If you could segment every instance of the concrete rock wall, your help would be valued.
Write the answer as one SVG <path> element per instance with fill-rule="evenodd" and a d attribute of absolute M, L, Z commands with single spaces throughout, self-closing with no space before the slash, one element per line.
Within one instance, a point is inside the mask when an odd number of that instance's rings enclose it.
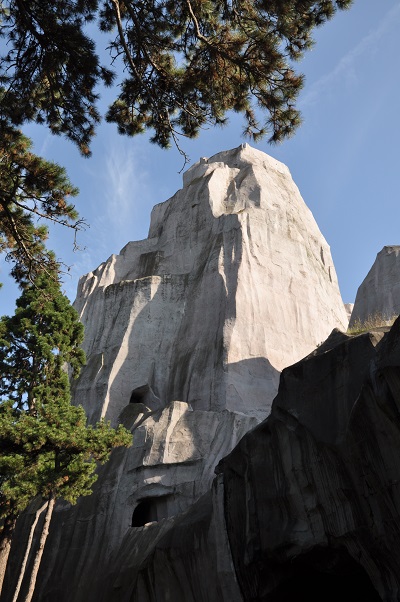
<path fill-rule="evenodd" d="M 171 526 L 179 523 L 182 534 L 188 529 L 185 511 L 196 512 L 198 526 L 190 531 L 191 542 L 180 553 L 181 563 L 172 577 L 168 560 L 156 573 L 177 583 L 171 601 L 240 599 L 232 574 L 232 560 L 216 526 L 225 524 L 220 489 L 211 489 L 216 464 L 238 444 L 243 435 L 269 414 L 282 369 L 308 354 L 335 327 L 346 328 L 347 320 L 328 246 L 285 166 L 261 152 L 245 145 L 200 161 L 185 173 L 183 190 L 153 209 L 148 240 L 128 243 L 119 253 L 80 280 L 76 305 L 85 326 L 84 347 L 89 360 L 74 388 L 74 401 L 83 405 L 92 421 L 104 416 L 114 423 L 123 422 L 135 435 L 132 449 L 113 452 L 110 463 L 101 468 L 93 495 L 80 501 L 74 509 L 62 503 L 58 504 L 43 560 L 36 601 L 87 602 L 117 600 L 161 600 L 146 577 L 143 582 L 141 568 L 154 550 L 153 543 L 165 537 Z M 183 574 L 193 558 L 190 548 L 203 549 L 200 565 L 218 577 L 208 582 L 191 572 L 183 585 Z M 30 520 L 29 514 L 19 526 L 20 539 L 23 543 Z M 205 494 L 208 501 L 207 511 L 194 503 Z M 20 558 L 18 550 L 13 557 L 10 580 Z M 117 584 L 115 577 L 125 565 L 130 568 Z M 129 598 L 137 573 L 138 585 Z M 210 537 L 202 533 L 207 523 Z M 208 597 L 207 586 L 216 588 Z M 161 579 L 157 592 L 165 589 Z"/>
<path fill-rule="evenodd" d="M 399 484 L 400 464 L 400 322 L 399 318 L 388 334 L 378 331 L 352 337 L 336 331 L 311 355 L 283 371 L 279 391 L 268 418 L 244 436 L 232 452 L 220 462 L 211 489 L 186 511 L 174 517 L 129 530 L 125 533 L 118 551 L 103 578 L 98 602 L 247 602 L 251 601 L 282 602 L 305 600 L 312 602 L 397 601 L 400 594 L 400 489 Z"/>
<path fill-rule="evenodd" d="M 262 152 L 245 145 L 196 163 L 184 176 L 184 187 L 171 198 L 153 209 L 148 240 L 129 243 L 117 254 L 81 280 L 76 305 L 85 326 L 85 350 L 89 360 L 75 389 L 75 399 L 84 405 L 92 418 L 105 416 L 116 422 L 121 411 L 130 402 L 132 392 L 148 387 L 149 395 L 146 402 L 151 409 L 161 408 L 175 400 L 185 401 L 195 409 L 242 412 L 260 419 L 267 415 L 278 387 L 278 372 L 307 354 L 336 327 L 346 328 L 347 321 L 329 248 L 285 166 Z"/>

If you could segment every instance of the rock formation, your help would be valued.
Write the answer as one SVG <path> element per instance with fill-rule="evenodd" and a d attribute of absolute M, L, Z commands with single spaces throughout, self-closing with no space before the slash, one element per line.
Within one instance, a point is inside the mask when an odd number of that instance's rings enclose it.
<path fill-rule="evenodd" d="M 358 289 L 354 306 L 350 320 L 349 327 L 353 327 L 356 322 L 364 323 L 369 319 L 373 319 L 375 316 L 383 322 L 400 314 L 400 246 L 386 246 L 378 253 L 374 263 L 363 282 Z"/>
<path fill-rule="evenodd" d="M 136 572 L 154 551 L 154 543 L 161 540 L 172 527 L 190 531 L 191 543 L 182 552 L 190 561 L 189 546 L 202 547 L 203 530 L 184 521 L 188 508 L 217 535 L 208 542 L 217 560 L 211 571 L 227 582 L 222 586 L 226 596 L 237 587 L 232 576 L 232 562 L 226 551 L 223 502 L 213 483 L 215 465 L 234 448 L 243 436 L 269 414 L 282 369 L 310 353 L 335 327 L 346 328 L 347 321 L 329 248 L 291 178 L 287 167 L 261 152 L 245 145 L 200 161 L 185 173 L 183 190 L 153 209 L 148 239 L 127 244 L 122 250 L 80 281 L 76 305 L 85 326 L 85 346 L 88 362 L 74 388 L 74 402 L 83 404 L 91 420 L 104 416 L 115 424 L 121 421 L 134 432 L 134 447 L 116 451 L 101 473 L 93 495 L 72 508 L 59 503 L 44 556 L 37 601 L 73 602 L 129 599 Z M 215 600 L 224 598 L 201 597 L 204 578 L 190 574 L 192 594 L 174 592 L 170 598 L 152 597 L 150 585 L 137 584 L 132 600 Z M 118 586 L 115 577 L 127 560 L 129 569 Z M 208 510 L 200 503 L 193 505 L 204 493 Z M 13 556 L 14 567 L 19 562 L 18 553 Z M 22 540 L 25 526 L 21 521 L 20 530 Z"/>
<path fill-rule="evenodd" d="M 351 315 L 353 311 L 354 307 L 354 303 L 345 303 L 344 305 L 346 312 L 348 320 L 350 321 Z"/>
<path fill-rule="evenodd" d="M 163 408 L 172 400 L 186 401 L 195 410 L 230 410 L 261 418 L 267 415 L 278 386 L 278 371 L 307 354 L 330 333 L 333 327 L 346 326 L 346 317 L 329 248 L 291 178 L 287 167 L 263 153 L 245 145 L 237 149 L 220 153 L 209 159 L 203 159 L 184 174 L 184 187 L 169 200 L 153 208 L 148 239 L 129 243 L 120 252 L 80 281 L 76 306 L 85 325 L 85 349 L 89 361 L 76 388 L 75 399 L 84 404 L 91 418 L 106 416 L 115 422 L 130 400 L 142 401 L 152 410 Z"/>
<path fill-rule="evenodd" d="M 155 602 L 242 601 L 287 602 L 302 600 L 313 602 L 396 601 L 400 598 L 400 317 L 387 335 L 380 330 L 353 337 L 334 331 L 324 344 L 303 360 L 283 371 L 278 394 L 267 419 L 243 437 L 232 453 L 219 464 L 212 489 L 184 514 L 168 520 L 126 533 L 102 600 L 116 602 Z M 146 554 L 138 556 L 138 545 L 146 549 Z"/>

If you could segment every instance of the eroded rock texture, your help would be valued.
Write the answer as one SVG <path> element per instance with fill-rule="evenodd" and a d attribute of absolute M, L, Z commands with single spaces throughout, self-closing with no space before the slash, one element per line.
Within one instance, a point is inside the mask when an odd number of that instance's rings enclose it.
<path fill-rule="evenodd" d="M 362 283 L 358 289 L 354 306 L 350 319 L 349 328 L 358 322 L 364 323 L 366 320 L 377 317 L 377 324 L 380 320 L 383 322 L 400 314 L 400 246 L 385 246 L 377 255 L 376 260 Z"/>
<path fill-rule="evenodd" d="M 61 503 L 57 506 L 40 576 L 37 601 L 82 602 L 117 600 L 171 600 L 175 601 L 241 599 L 230 555 L 219 480 L 211 488 L 216 464 L 235 447 L 243 435 L 268 415 L 282 369 L 310 352 L 335 327 L 346 327 L 347 321 L 329 248 L 284 165 L 246 145 L 201 161 L 184 174 L 184 188 L 153 210 L 148 240 L 128 243 L 122 251 L 81 280 L 76 304 L 85 327 L 85 350 L 89 361 L 74 389 L 74 402 L 83 404 L 92 421 L 103 415 L 114 423 L 121 421 L 134 432 L 134 446 L 128 450 L 117 450 L 101 472 L 94 494 L 71 509 Z M 180 542 L 189 537 L 175 560 L 175 541 Z M 19 527 L 23 542 L 30 516 Z M 162 558 L 162 568 L 152 564 L 152 555 Z M 149 577 L 142 567 L 146 565 L 157 573 Z M 15 553 L 13 571 L 21 558 Z M 206 499 L 193 505 L 205 493 Z M 191 506 L 190 516 L 183 513 Z"/>
<path fill-rule="evenodd" d="M 400 322 L 399 318 L 388 335 L 379 332 L 350 337 L 336 331 L 310 356 L 283 371 L 278 394 L 269 417 L 244 437 L 228 457 L 220 463 L 211 491 L 181 516 L 126 534 L 119 556 L 123 561 L 113 567 L 113 578 L 103 600 L 130 602 L 168 601 L 189 602 L 218 600 L 236 602 L 248 601 L 285 602 L 304 600 L 310 602 L 400 600 Z M 146 558 L 135 556 L 135 542 L 147 541 Z"/>
<path fill-rule="evenodd" d="M 329 248 L 291 178 L 287 167 L 265 154 L 244 144 L 237 149 L 220 153 L 193 165 L 184 176 L 184 186 L 171 199 L 153 208 L 148 240 L 128 243 L 123 250 L 80 281 L 76 305 L 85 326 L 85 349 L 89 360 L 76 387 L 75 400 L 84 404 L 91 417 L 107 416 L 114 422 L 131 399 L 140 400 L 151 409 L 165 408 L 172 400 L 188 402 L 194 410 L 233 411 L 261 418 L 266 417 L 278 387 L 278 371 L 307 354 L 336 327 L 346 327 L 347 321 Z"/>

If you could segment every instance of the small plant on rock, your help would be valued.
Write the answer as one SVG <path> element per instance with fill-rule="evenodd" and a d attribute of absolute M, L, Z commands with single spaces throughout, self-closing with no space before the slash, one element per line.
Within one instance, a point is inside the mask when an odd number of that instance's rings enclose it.
<path fill-rule="evenodd" d="M 355 335 L 370 331 L 379 328 L 392 326 L 394 322 L 398 316 L 394 315 L 389 316 L 378 312 L 369 316 L 364 320 L 357 318 L 352 325 L 348 329 L 346 334 Z"/>

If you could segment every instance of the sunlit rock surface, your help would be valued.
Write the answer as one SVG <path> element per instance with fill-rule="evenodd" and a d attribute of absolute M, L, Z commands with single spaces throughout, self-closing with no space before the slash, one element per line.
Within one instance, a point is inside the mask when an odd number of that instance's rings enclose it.
<path fill-rule="evenodd" d="M 267 415 L 278 386 L 278 371 L 306 355 L 336 327 L 347 327 L 347 321 L 329 248 L 291 178 L 288 168 L 264 153 L 244 145 L 236 149 L 220 153 L 209 159 L 203 159 L 184 174 L 184 187 L 169 200 L 153 208 L 148 240 L 127 243 L 123 250 L 80 281 L 76 304 L 85 325 L 85 350 L 89 359 L 76 388 L 75 399 L 84 404 L 92 419 L 105 415 L 115 422 L 133 394 L 145 396 L 144 403 L 151 409 L 163 408 L 173 400 L 186 401 L 194 410 L 233 411 L 261 418 Z"/>
<path fill-rule="evenodd" d="M 397 317 L 400 313 L 400 246 L 385 246 L 377 255 L 376 260 L 362 283 L 358 289 L 354 306 L 350 319 L 349 328 L 358 323 L 364 324 L 367 320 L 375 320 L 378 325 L 381 320 L 383 324 L 386 319 Z"/>
<path fill-rule="evenodd" d="M 345 303 L 344 305 L 348 320 L 350 320 L 352 312 L 353 312 L 354 307 L 354 303 Z"/>
<path fill-rule="evenodd" d="M 221 539 L 225 521 L 219 481 L 212 486 L 215 465 L 237 445 L 243 435 L 267 416 L 278 388 L 280 370 L 311 352 L 335 327 L 346 328 L 347 320 L 329 248 L 285 166 L 263 153 L 245 145 L 200 161 L 184 174 L 184 188 L 153 210 L 148 240 L 128 243 L 122 250 L 80 281 L 76 305 L 85 326 L 85 348 L 88 362 L 74 388 L 74 402 L 83 404 L 92 421 L 104 416 L 114 423 L 123 422 L 135 435 L 132 449 L 115 451 L 109 464 L 102 468 L 93 496 L 82 499 L 74 509 L 58 504 L 43 561 L 36 601 L 79 602 L 118 600 L 232 600 L 238 595 L 226 535 Z M 190 548 L 207 545 L 202 562 L 211 563 L 216 597 L 201 597 L 208 578 L 190 573 L 188 584 L 164 598 L 146 592 L 154 586 L 141 581 L 141 566 L 154 552 L 154 544 L 176 523 L 191 540 L 181 553 L 183 565 L 190 561 Z M 184 521 L 188 507 L 203 527 L 193 528 Z M 204 493 L 213 512 L 211 521 L 201 502 L 190 508 Z M 204 520 L 212 540 L 203 539 Z M 115 578 L 126 564 L 129 568 L 116 583 Z M 168 562 L 165 568 L 163 591 L 169 574 Z M 138 573 L 138 581 L 131 599 L 130 593 Z M 19 529 L 29 524 L 29 515 Z M 175 577 L 179 583 L 181 569 Z"/>

